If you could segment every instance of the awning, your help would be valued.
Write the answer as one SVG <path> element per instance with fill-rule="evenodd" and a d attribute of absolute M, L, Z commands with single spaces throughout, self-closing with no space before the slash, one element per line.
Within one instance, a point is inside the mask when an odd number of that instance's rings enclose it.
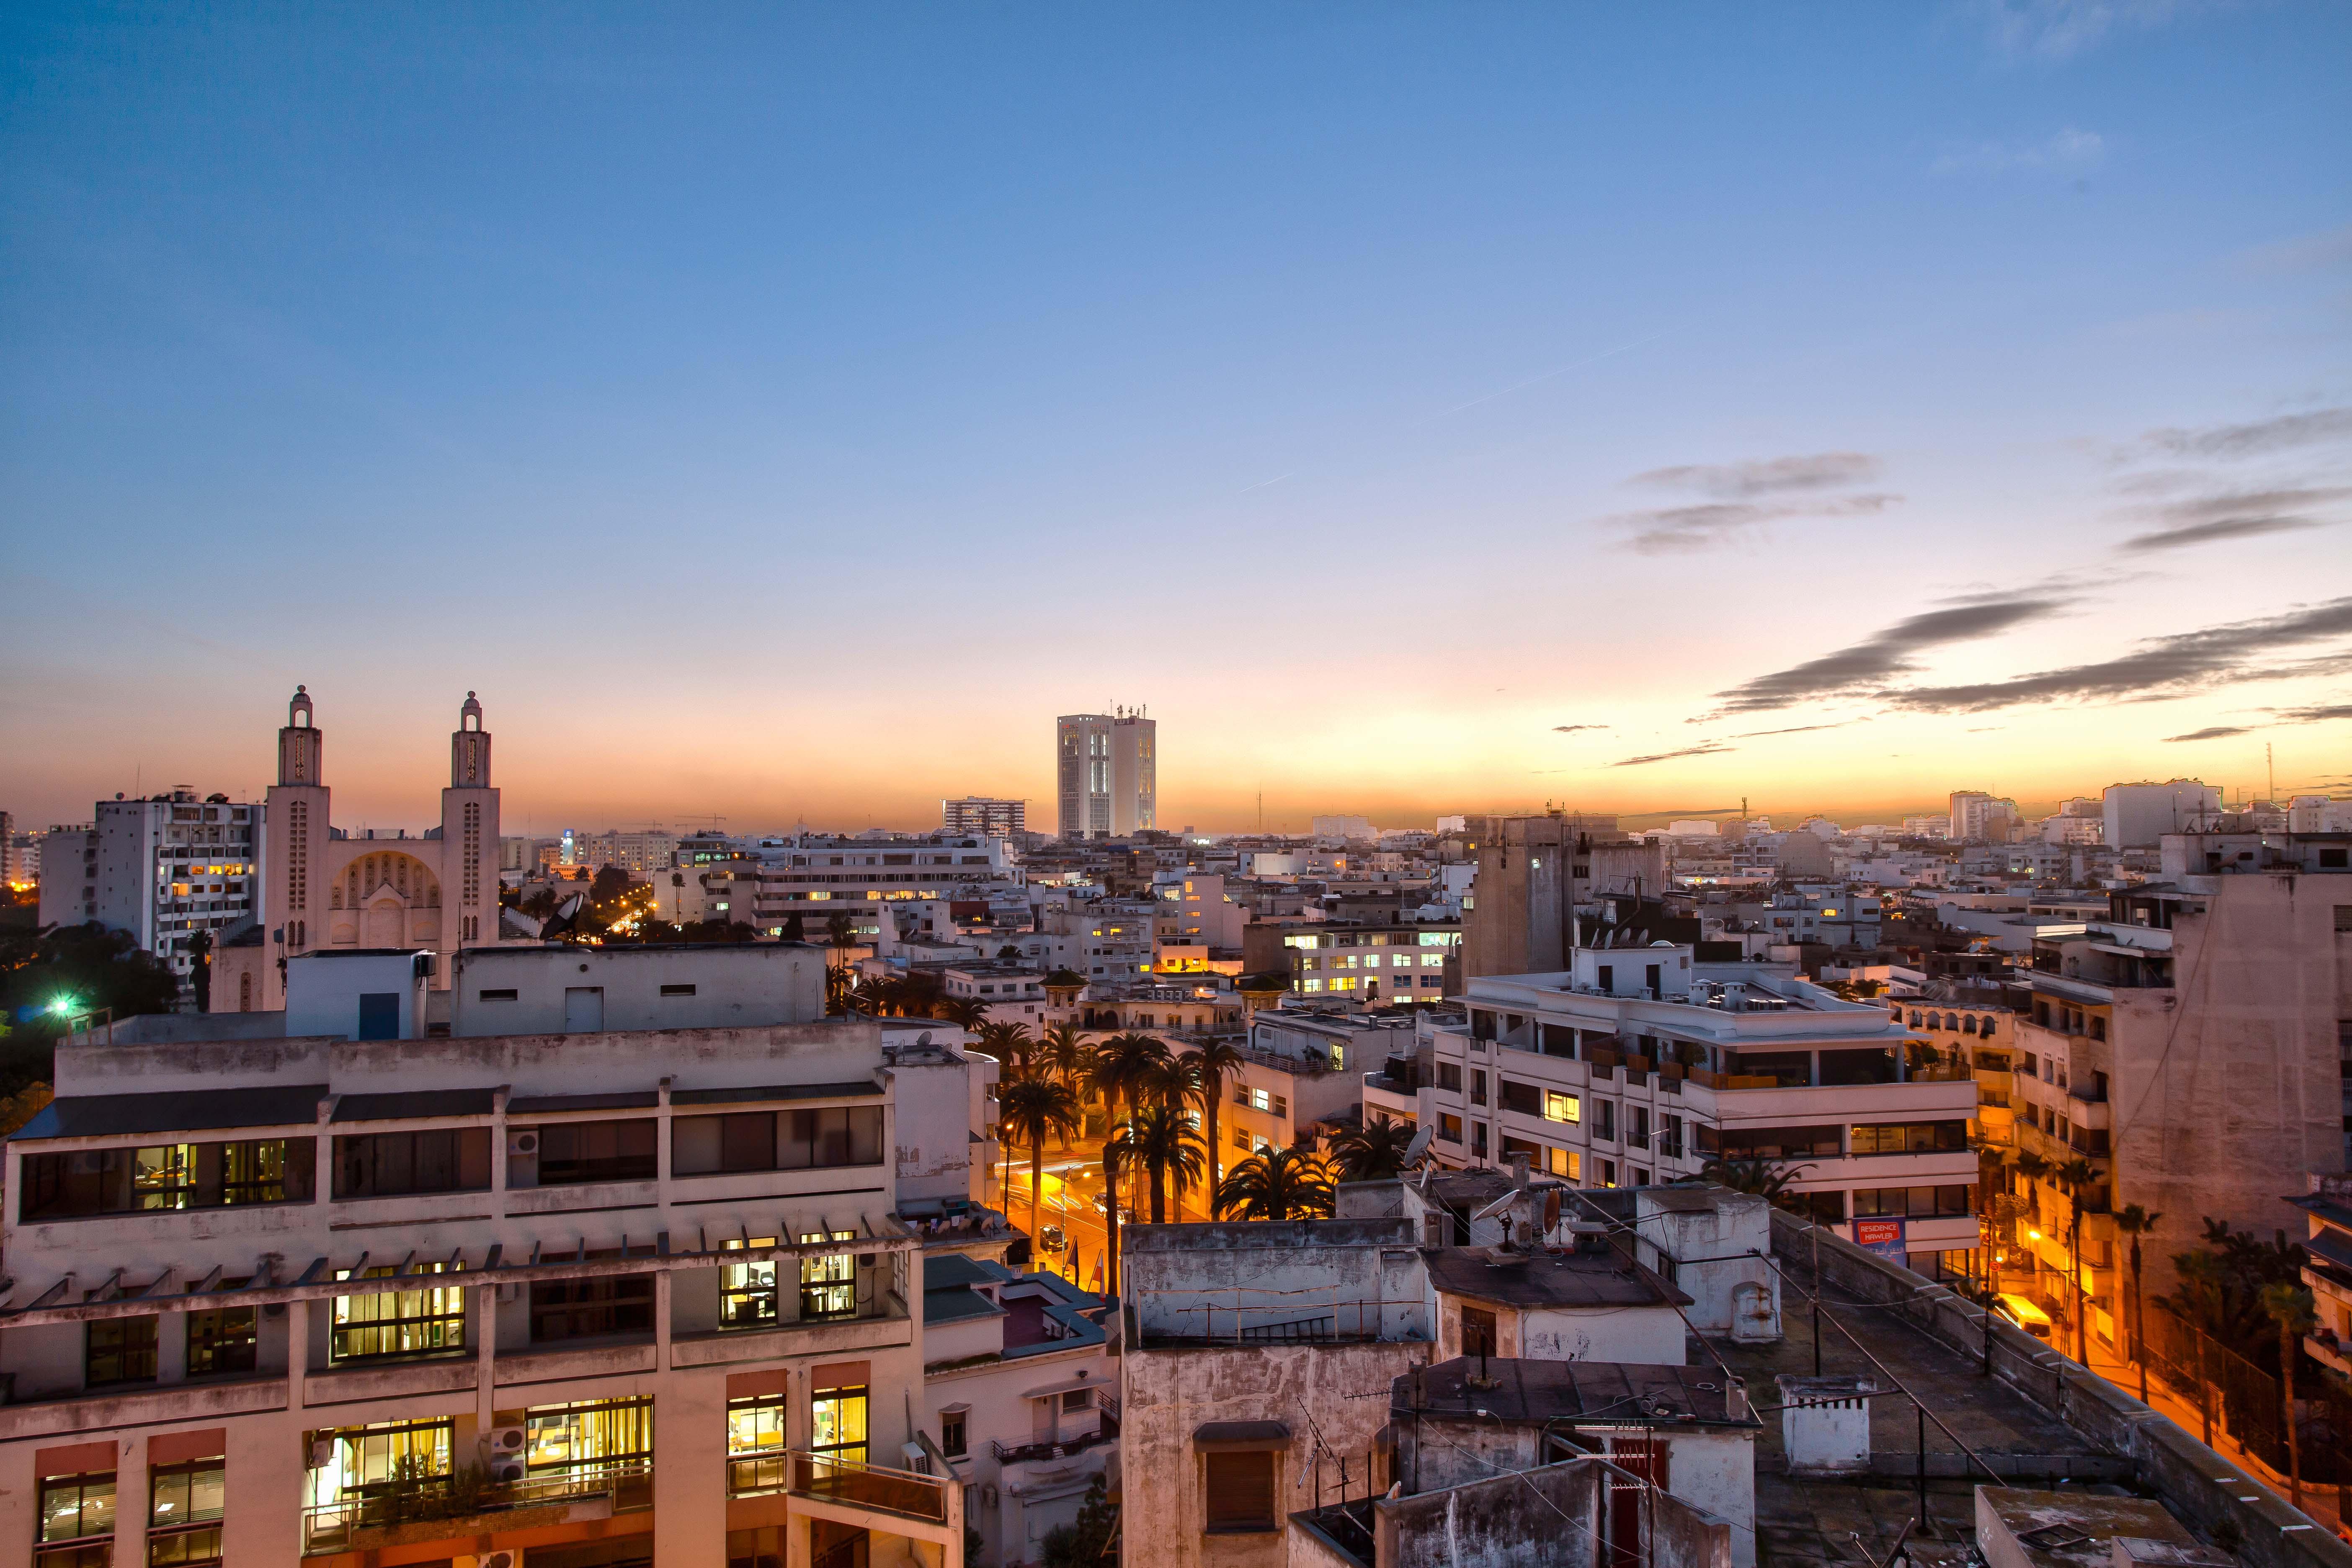
<path fill-rule="evenodd" d="M 325 1083 L 99 1096 L 67 1096 L 53 1100 L 12 1136 L 27 1142 L 62 1138 L 136 1136 L 153 1133 L 290 1126 L 315 1123 L 318 1102 L 330 1092 Z"/>
<path fill-rule="evenodd" d="M 1207 1423 L 1195 1429 L 1192 1445 L 1197 1452 L 1253 1452 L 1283 1450 L 1289 1446 L 1291 1435 L 1286 1424 L 1276 1421 L 1234 1421 Z"/>
<path fill-rule="evenodd" d="M 1082 1389 L 1103 1389 L 1111 1386 L 1108 1380 L 1087 1377 L 1076 1377 L 1025 1391 L 1022 1397 L 1031 1399 L 1043 1398 Z"/>

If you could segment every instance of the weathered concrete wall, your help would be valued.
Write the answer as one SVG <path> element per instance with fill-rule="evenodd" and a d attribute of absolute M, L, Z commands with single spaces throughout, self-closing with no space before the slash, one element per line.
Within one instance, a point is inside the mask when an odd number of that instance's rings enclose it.
<path fill-rule="evenodd" d="M 1553 1568 L 1598 1561 L 1601 1489 L 1608 1471 L 1600 1461 L 1580 1459 L 1375 1505 L 1374 1528 L 1380 1565 L 1446 1564 L 1448 1568 Z M 1637 1559 L 1654 1568 L 1731 1568 L 1731 1524 L 1668 1495 L 1655 1495 L 1638 1514 L 1643 1540 Z"/>
<path fill-rule="evenodd" d="M 2131 1459 L 2137 1485 L 2165 1499 L 2175 1514 L 2210 1541 L 2218 1533 L 2241 1542 L 2232 1549 L 2252 1568 L 2352 1568 L 2352 1550 L 2263 1488 L 2241 1479 L 2240 1469 L 2160 1415 L 2008 1322 L 1916 1274 L 1824 1231 L 1819 1240 L 1822 1273 L 1835 1292 L 1880 1304 L 1885 1315 L 1907 1321 L 1966 1355 L 1980 1356 L 1990 1331 L 1994 1374 L 2106 1452 Z M 1802 1220 L 1776 1209 L 1772 1215 L 1775 1254 L 1802 1265 L 1811 1244 Z"/>
<path fill-rule="evenodd" d="M 1193 1448 L 1193 1433 L 1205 1422 L 1278 1421 L 1289 1427 L 1289 1441 L 1276 1461 L 1276 1493 L 1278 1515 L 1316 1507 L 1318 1435 L 1324 1499 L 1339 1501 L 1343 1456 L 1351 1495 L 1386 1487 L 1386 1478 L 1369 1473 L 1375 1436 L 1388 1420 L 1388 1394 L 1394 1377 L 1428 1361 L 1426 1343 L 1399 1342 L 1147 1350 L 1129 1348 L 1121 1359 L 1123 1415 L 1120 1438 L 1123 1560 L 1167 1568 L 1275 1568 L 1286 1560 L 1286 1533 L 1205 1535 L 1204 1460 Z"/>

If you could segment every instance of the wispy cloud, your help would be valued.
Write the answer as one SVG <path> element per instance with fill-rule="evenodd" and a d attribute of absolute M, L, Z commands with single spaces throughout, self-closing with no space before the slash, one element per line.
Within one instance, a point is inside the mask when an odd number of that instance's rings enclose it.
<path fill-rule="evenodd" d="M 2126 540 L 2116 548 L 2133 552 L 2170 550 L 2219 541 L 2325 527 L 2325 520 L 2308 515 L 2311 510 L 2337 503 L 2352 496 L 2352 490 L 2340 488 L 2294 488 L 2230 493 L 2168 502 L 2147 514 L 2169 525 Z"/>
<path fill-rule="evenodd" d="M 2336 703 L 2288 709 L 2280 711 L 2280 718 L 2290 722 L 2309 723 L 2352 719 L 2352 703 Z"/>
<path fill-rule="evenodd" d="M 2023 143 L 1986 142 L 1948 147 L 1930 165 L 1931 173 L 1941 174 L 1988 174 L 2021 170 L 2077 175 L 2089 173 L 2103 163 L 2106 149 L 2104 138 L 2099 133 L 2068 126 L 2042 141 Z"/>
<path fill-rule="evenodd" d="M 1976 0 L 1963 9 L 1979 18 L 1994 47 L 2006 56 L 2061 61 L 2095 46 L 2116 33 L 2153 28 L 2212 5 L 2191 0 Z"/>
<path fill-rule="evenodd" d="M 1607 524 L 1633 531 L 1626 546 L 1638 553 L 1654 555 L 1697 553 L 1732 543 L 1760 525 L 1775 520 L 1801 517 L 1844 517 L 1877 514 L 1905 500 L 1901 495 L 1873 492 L 1795 503 L 1722 502 L 1622 513 L 1602 520 Z"/>
<path fill-rule="evenodd" d="M 2251 733 L 2249 726 L 2217 726 L 2205 728 L 2190 732 L 2164 738 L 2164 743 L 2195 742 Z"/>
<path fill-rule="evenodd" d="M 1866 454 L 1842 451 L 1716 465 L 1682 465 L 1654 469 L 1633 476 L 1629 483 L 1692 489 L 1733 499 L 1786 492 L 1837 488 L 1875 478 L 1882 468 L 1878 459 Z"/>
<path fill-rule="evenodd" d="M 1927 648 L 1986 637 L 2058 614 L 2074 601 L 2069 595 L 2046 591 L 1983 595 L 1906 618 L 1864 641 L 1794 667 L 1756 678 L 1716 695 L 1723 700 L 1717 713 L 1761 712 L 1783 709 L 1803 701 L 1841 694 L 1876 691 L 1889 679 L 1916 668 L 1912 657 Z"/>
<path fill-rule="evenodd" d="M 1869 455 L 1845 450 L 1726 463 L 1681 465 L 1651 469 L 1633 476 L 1628 484 L 1692 490 L 1716 499 L 1691 504 L 1624 512 L 1600 519 L 1602 525 L 1629 531 L 1623 547 L 1648 555 L 1696 553 L 1735 543 L 1762 524 L 1783 518 L 1873 515 L 1902 502 L 1903 496 L 1887 492 L 1825 493 L 1876 477 L 1882 465 Z"/>
<path fill-rule="evenodd" d="M 1686 757 L 1714 754 L 1731 751 L 1736 749 L 1715 742 L 1664 752 L 1625 759 L 1609 765 L 1619 768 L 1645 765 Z"/>
<path fill-rule="evenodd" d="M 1758 731 L 1744 732 L 1727 737 L 1731 739 L 1759 738 L 1836 729 L 1868 721 L 1865 717 L 1832 722 L 1789 727 Z"/>
<path fill-rule="evenodd" d="M 1576 724 L 1552 727 L 1555 733 L 1571 733 L 1583 731 L 1607 730 L 1610 726 L 1602 724 Z"/>
<path fill-rule="evenodd" d="M 2147 448 L 2172 456 L 2227 459 L 2246 458 L 2301 447 L 2352 440 L 2352 407 L 2336 407 L 2244 423 L 2189 428 L 2170 427 L 2148 431 L 2141 439 Z"/>
<path fill-rule="evenodd" d="M 2000 681 L 1886 691 L 1882 696 L 1898 709 L 1929 712 L 1976 712 L 2061 700 L 2161 700 L 2227 680 L 2273 678 L 2292 673 L 2326 673 L 2352 665 L 2352 655 L 2341 652 L 2284 667 L 2273 661 L 2284 650 L 2352 637 L 2352 596 L 2281 614 L 2154 639 L 2116 658 L 2029 674 Z"/>

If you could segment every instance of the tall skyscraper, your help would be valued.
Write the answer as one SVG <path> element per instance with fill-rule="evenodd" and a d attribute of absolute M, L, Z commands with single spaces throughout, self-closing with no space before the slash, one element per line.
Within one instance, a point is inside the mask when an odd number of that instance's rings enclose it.
<path fill-rule="evenodd" d="M 1065 838 L 1121 837 L 1156 826 L 1156 722 L 1122 706 L 1110 714 L 1066 715 L 1056 719 L 1058 834 Z"/>

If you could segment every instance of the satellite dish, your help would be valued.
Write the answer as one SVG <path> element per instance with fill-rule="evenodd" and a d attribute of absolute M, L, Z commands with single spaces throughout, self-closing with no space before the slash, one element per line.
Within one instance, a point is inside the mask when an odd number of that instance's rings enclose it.
<path fill-rule="evenodd" d="M 1502 1194 L 1474 1213 L 1471 1217 L 1473 1223 L 1490 1218 L 1509 1209 L 1520 1195 L 1516 1188 Z"/>
<path fill-rule="evenodd" d="M 1409 1168 L 1425 1156 L 1433 1138 L 1433 1128 L 1423 1127 L 1417 1131 L 1410 1141 L 1404 1153 L 1402 1163 Z"/>
<path fill-rule="evenodd" d="M 1547 1236 L 1557 1227 L 1559 1222 L 1561 1204 L 1560 1194 L 1557 1187 L 1546 1191 L 1543 1211 L 1542 1228 Z"/>

